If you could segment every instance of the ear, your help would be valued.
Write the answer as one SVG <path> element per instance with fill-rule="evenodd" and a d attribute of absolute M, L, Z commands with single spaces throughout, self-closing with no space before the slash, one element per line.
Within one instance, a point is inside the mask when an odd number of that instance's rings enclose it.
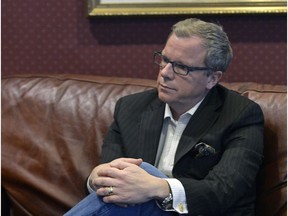
<path fill-rule="evenodd" d="M 217 71 L 213 72 L 210 76 L 209 74 L 207 85 L 207 87 L 209 90 L 213 88 L 220 80 L 222 76 L 222 71 Z"/>

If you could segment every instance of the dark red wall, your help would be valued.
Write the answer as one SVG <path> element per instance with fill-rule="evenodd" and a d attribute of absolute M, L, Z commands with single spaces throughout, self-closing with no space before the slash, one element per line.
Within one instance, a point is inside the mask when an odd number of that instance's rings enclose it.
<path fill-rule="evenodd" d="M 188 16 L 165 16 L 119 17 L 89 18 L 85 17 L 86 9 L 85 0 L 2 0 L 2 74 L 37 73 L 74 73 L 147 78 L 156 78 L 157 71 L 152 62 L 153 51 L 162 49 L 169 31 L 172 24 Z M 203 19 L 221 23 L 228 34 L 232 43 L 235 57 L 227 73 L 224 77 L 224 81 L 250 81 L 275 84 L 286 84 L 287 66 L 287 35 L 286 14 L 278 15 L 267 14 L 257 15 L 215 15 L 197 16 Z"/>

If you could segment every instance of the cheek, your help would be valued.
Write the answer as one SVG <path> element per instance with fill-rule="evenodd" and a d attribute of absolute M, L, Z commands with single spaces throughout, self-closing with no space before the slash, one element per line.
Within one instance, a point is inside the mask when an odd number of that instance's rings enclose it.
<path fill-rule="evenodd" d="M 185 86 L 186 90 L 190 89 L 190 91 L 194 91 L 198 90 L 200 91 L 204 89 L 206 89 L 208 82 L 208 81 L 207 77 L 204 77 L 199 74 L 200 76 L 194 76 L 189 78 L 191 79 L 187 80 L 186 79 L 186 83 L 184 83 L 180 86 Z M 194 74 L 197 75 L 198 75 L 198 74 Z"/>
<path fill-rule="evenodd" d="M 184 84 L 181 85 L 181 88 L 179 88 L 179 92 L 180 91 L 182 96 L 189 97 L 199 97 L 199 96 L 204 94 L 207 90 L 207 81 L 203 80 L 193 80 L 188 83 Z"/>
<path fill-rule="evenodd" d="M 199 87 L 203 89 L 207 89 L 209 85 L 210 80 L 211 81 L 210 77 L 207 77 L 203 72 L 200 76 L 200 73 L 199 76 L 192 81 L 194 81 L 193 83 Z"/>

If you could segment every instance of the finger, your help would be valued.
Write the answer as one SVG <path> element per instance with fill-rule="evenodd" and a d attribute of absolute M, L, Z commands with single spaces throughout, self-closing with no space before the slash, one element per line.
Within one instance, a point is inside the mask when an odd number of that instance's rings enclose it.
<path fill-rule="evenodd" d="M 104 169 L 99 170 L 97 174 L 98 174 L 99 177 L 106 177 L 115 178 L 119 177 L 121 171 L 120 169 L 116 167 L 110 167 L 112 166 L 108 167 Z"/>
<path fill-rule="evenodd" d="M 108 195 L 108 191 L 107 191 L 106 187 L 100 187 L 100 188 L 96 190 L 96 194 L 99 196 L 107 196 Z"/>
<path fill-rule="evenodd" d="M 131 158 L 120 158 L 115 160 L 114 159 L 111 163 L 110 161 L 110 166 L 115 167 L 113 166 L 117 166 L 118 163 L 127 162 L 125 163 L 133 164 L 139 166 L 143 161 L 140 157 L 139 159 Z"/>
<path fill-rule="evenodd" d="M 120 170 L 122 170 L 128 167 L 134 166 L 136 165 L 125 161 L 119 161 L 111 163 L 111 167 L 116 168 Z"/>
<path fill-rule="evenodd" d="M 104 186 L 106 187 L 101 187 L 96 190 L 96 194 L 99 196 L 110 196 L 114 195 L 115 191 L 114 187 L 112 186 Z"/>
<path fill-rule="evenodd" d="M 103 201 L 109 203 L 113 203 L 121 207 L 128 207 L 128 204 L 117 202 L 114 201 L 116 200 L 120 200 L 118 196 L 115 194 L 115 190 L 114 189 L 116 188 L 109 186 L 111 187 L 102 187 L 96 190 L 96 194 L 103 197 Z M 134 206 L 133 204 L 130 206 Z M 108 197 L 110 198 L 105 198 Z M 112 187 L 112 191 L 111 189 Z M 112 196 L 112 200 L 111 198 Z"/>
<path fill-rule="evenodd" d="M 115 179 L 108 177 L 98 177 L 92 180 L 92 184 L 96 186 L 95 187 L 99 188 L 107 186 L 115 186 L 117 183 Z"/>
<path fill-rule="evenodd" d="M 134 160 L 120 160 L 111 162 L 110 165 L 112 167 L 122 170 L 126 168 L 132 166 L 136 166 L 134 165 L 138 166 L 142 163 L 142 159 L 136 159 Z M 132 161 L 133 163 L 130 162 Z"/>
<path fill-rule="evenodd" d="M 120 198 L 118 198 L 120 197 L 116 195 L 113 195 L 109 196 L 105 196 L 103 197 L 103 201 L 106 203 L 114 203 L 121 204 L 122 203 Z"/>
<path fill-rule="evenodd" d="M 134 164 L 139 166 L 143 161 L 141 158 L 136 159 L 134 158 L 124 158 L 124 161 L 130 163 Z"/>

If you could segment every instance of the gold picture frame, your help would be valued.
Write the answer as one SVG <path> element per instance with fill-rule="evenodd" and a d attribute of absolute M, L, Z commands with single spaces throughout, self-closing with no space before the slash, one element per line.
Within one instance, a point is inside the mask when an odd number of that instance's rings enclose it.
<path fill-rule="evenodd" d="M 143 15 L 174 15 L 197 14 L 241 14 L 264 13 L 287 13 L 287 0 L 88 0 L 88 16 L 108 16 Z"/>

